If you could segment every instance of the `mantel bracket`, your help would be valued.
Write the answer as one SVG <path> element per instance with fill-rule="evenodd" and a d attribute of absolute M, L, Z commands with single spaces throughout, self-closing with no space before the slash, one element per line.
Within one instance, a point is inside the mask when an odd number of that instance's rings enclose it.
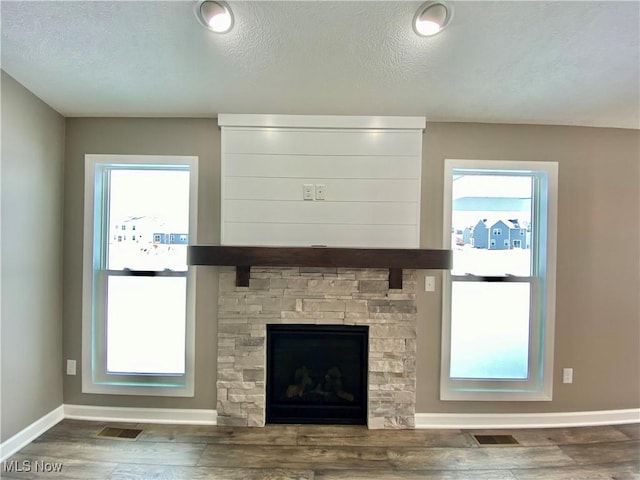
<path fill-rule="evenodd" d="M 403 283 L 403 270 L 400 268 L 389 268 L 389 289 L 402 289 Z"/>
<path fill-rule="evenodd" d="M 250 281 L 250 272 L 251 266 L 236 266 L 236 287 L 249 287 Z"/>

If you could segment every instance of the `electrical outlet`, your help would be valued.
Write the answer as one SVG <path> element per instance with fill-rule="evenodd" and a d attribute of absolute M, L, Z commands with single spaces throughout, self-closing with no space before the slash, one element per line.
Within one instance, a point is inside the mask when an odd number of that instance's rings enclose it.
<path fill-rule="evenodd" d="M 315 199 L 318 200 L 325 200 L 325 185 L 323 184 L 316 184 L 315 187 Z"/>
<path fill-rule="evenodd" d="M 66 370 L 66 374 L 69 375 L 76 375 L 76 361 L 74 360 L 67 360 Z"/>
<path fill-rule="evenodd" d="M 425 291 L 428 292 L 434 292 L 435 290 L 435 277 L 433 276 L 425 276 Z"/>
<path fill-rule="evenodd" d="M 564 368 L 563 371 L 563 383 L 568 384 L 574 383 L 573 382 L 573 368 Z"/>
<path fill-rule="evenodd" d="M 304 184 L 303 187 L 303 200 L 314 200 L 314 185 L 312 184 Z"/>

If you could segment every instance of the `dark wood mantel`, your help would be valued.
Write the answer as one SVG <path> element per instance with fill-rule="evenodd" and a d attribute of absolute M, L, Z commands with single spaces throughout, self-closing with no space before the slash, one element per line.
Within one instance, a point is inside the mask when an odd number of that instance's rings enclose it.
<path fill-rule="evenodd" d="M 389 287 L 393 289 L 402 289 L 402 269 L 452 269 L 452 250 L 416 249 L 345 248 L 309 247 L 252 247 L 230 246 L 189 246 L 188 251 L 188 265 L 236 266 L 236 286 L 249 286 L 250 266 L 293 267 L 370 268 L 389 268 Z"/>

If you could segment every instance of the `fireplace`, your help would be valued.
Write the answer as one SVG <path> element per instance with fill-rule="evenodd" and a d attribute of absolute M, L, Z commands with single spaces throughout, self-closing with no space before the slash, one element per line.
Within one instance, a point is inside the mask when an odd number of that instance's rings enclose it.
<path fill-rule="evenodd" d="M 266 396 L 266 423 L 351 424 L 366 424 L 367 412 L 368 326 L 288 324 L 267 325 Z"/>
<path fill-rule="evenodd" d="M 319 421 L 318 417 L 331 418 L 331 423 L 344 423 L 348 417 L 344 410 L 361 410 L 349 422 L 364 415 L 368 428 L 414 428 L 417 314 L 415 300 L 416 279 L 414 270 L 403 270 L 402 289 L 390 289 L 388 269 L 292 267 L 251 267 L 249 287 L 238 286 L 235 267 L 221 267 L 219 275 L 217 383 L 217 423 L 224 426 L 264 426 L 266 422 Z M 274 378 L 272 373 L 268 373 L 267 360 L 275 356 L 279 347 L 273 348 L 272 331 L 302 326 L 313 330 L 296 341 L 284 340 L 284 352 L 301 342 L 304 348 L 297 348 L 298 359 L 285 361 L 284 373 Z M 337 360 L 317 364 L 319 352 L 328 348 L 315 344 L 324 336 L 335 343 L 354 327 L 363 329 L 362 343 L 339 343 Z M 318 379 L 313 386 L 314 378 L 339 375 L 333 368 L 337 366 L 343 387 L 339 396 L 330 385 L 324 386 Z M 322 402 L 307 402 L 306 394 L 315 391 L 314 395 L 326 396 Z M 355 363 L 366 369 L 357 381 L 351 371 Z M 313 420 L 301 420 L 300 411 L 308 411 L 316 408 Z M 363 402 L 361 407 L 351 408 L 356 399 Z M 342 406 L 342 413 L 327 407 Z M 296 385 L 305 384 L 304 390 L 296 390 Z M 364 356 L 353 354 L 358 349 Z M 316 353 L 308 358 L 305 352 Z M 267 400 L 270 404 L 267 421 Z M 360 392 L 359 381 L 365 390 Z"/>

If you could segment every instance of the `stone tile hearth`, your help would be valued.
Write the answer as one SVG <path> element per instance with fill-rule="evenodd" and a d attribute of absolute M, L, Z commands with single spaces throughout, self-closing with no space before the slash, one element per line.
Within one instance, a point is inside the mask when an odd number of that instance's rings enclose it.
<path fill-rule="evenodd" d="M 230 426 L 265 426 L 266 324 L 369 325 L 369 355 L 367 421 L 369 428 L 414 428 L 416 369 L 416 335 L 415 270 L 404 270 L 403 290 L 388 290 L 388 270 L 374 269 L 280 268 L 276 267 L 252 268 L 249 287 L 235 287 L 235 267 L 221 267 L 218 306 L 218 341 L 217 400 L 218 424 Z"/>

